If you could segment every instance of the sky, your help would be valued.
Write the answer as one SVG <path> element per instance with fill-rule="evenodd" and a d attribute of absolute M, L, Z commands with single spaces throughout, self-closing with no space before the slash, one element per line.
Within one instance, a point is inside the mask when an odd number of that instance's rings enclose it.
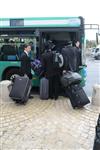
<path fill-rule="evenodd" d="M 100 11 L 99 13 L 100 7 L 100 0 L 0 0 L 0 18 L 7 18 L 26 17 L 56 17 L 73 16 L 83 16 L 85 20 L 85 24 L 99 24 L 100 26 Z M 87 30 L 86 33 L 86 38 L 92 40 L 93 38 L 94 40 L 96 36 L 95 35 L 97 31 L 98 30 Z"/>

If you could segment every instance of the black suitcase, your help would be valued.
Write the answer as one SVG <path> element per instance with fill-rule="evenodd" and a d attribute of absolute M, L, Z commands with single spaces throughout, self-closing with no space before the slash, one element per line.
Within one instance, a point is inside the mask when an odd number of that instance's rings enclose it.
<path fill-rule="evenodd" d="M 80 107 L 78 108 L 82 107 L 87 104 L 90 103 L 90 102 L 86 94 L 83 89 L 79 84 L 77 84 L 73 85 L 68 86 L 68 88 L 66 90 L 67 94 L 70 99 L 70 103 L 71 102 L 73 108 Z"/>
<path fill-rule="evenodd" d="M 30 92 L 31 88 L 31 84 L 30 79 L 26 76 L 17 76 L 14 81 L 14 83 L 12 87 L 11 91 L 9 95 L 15 102 L 22 104 L 26 103 L 29 97 Z"/>

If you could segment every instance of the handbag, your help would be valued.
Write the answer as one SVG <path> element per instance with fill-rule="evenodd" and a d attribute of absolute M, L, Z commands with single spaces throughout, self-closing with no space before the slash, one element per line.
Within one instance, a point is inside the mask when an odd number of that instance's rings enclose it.
<path fill-rule="evenodd" d="M 44 71 L 43 67 L 40 60 L 36 59 L 35 60 L 31 62 L 31 67 L 33 71 L 34 71 L 37 76 L 41 77 L 43 75 Z"/>
<path fill-rule="evenodd" d="M 66 87 L 72 84 L 80 83 L 82 80 L 82 78 L 80 74 L 76 72 L 69 71 L 65 73 L 64 73 L 61 78 L 61 84 L 65 87 Z"/>

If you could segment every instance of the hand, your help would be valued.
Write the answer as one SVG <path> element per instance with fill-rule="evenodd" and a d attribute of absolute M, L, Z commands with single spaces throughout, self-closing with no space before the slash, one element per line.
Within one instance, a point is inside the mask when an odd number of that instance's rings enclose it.
<path fill-rule="evenodd" d="M 24 77 L 27 77 L 27 74 L 24 74 Z"/>

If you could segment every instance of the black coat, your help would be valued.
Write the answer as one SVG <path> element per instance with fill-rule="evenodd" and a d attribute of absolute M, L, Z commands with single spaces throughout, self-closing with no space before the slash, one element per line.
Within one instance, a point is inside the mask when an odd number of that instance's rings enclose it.
<path fill-rule="evenodd" d="M 62 49 L 62 53 L 64 60 L 64 70 L 66 70 L 75 71 L 73 72 L 77 71 L 77 55 L 76 48 L 71 46 L 67 46 L 66 48 Z"/>
<path fill-rule="evenodd" d="M 53 65 L 53 52 L 51 51 L 47 52 L 46 52 L 42 55 L 42 59 L 41 60 L 44 71 L 44 75 L 48 78 L 58 74 L 60 74 L 60 69 L 58 68 L 55 69 Z"/>
<path fill-rule="evenodd" d="M 30 56 L 29 58 L 25 52 L 23 52 L 21 56 L 21 69 L 20 67 L 21 71 L 21 75 L 24 76 L 25 74 L 31 79 L 32 79 L 31 68 L 31 63 Z"/>
<path fill-rule="evenodd" d="M 80 66 L 82 66 L 82 53 L 80 48 L 76 47 L 74 48 L 76 48 L 77 58 L 77 64 L 78 68 Z"/>

